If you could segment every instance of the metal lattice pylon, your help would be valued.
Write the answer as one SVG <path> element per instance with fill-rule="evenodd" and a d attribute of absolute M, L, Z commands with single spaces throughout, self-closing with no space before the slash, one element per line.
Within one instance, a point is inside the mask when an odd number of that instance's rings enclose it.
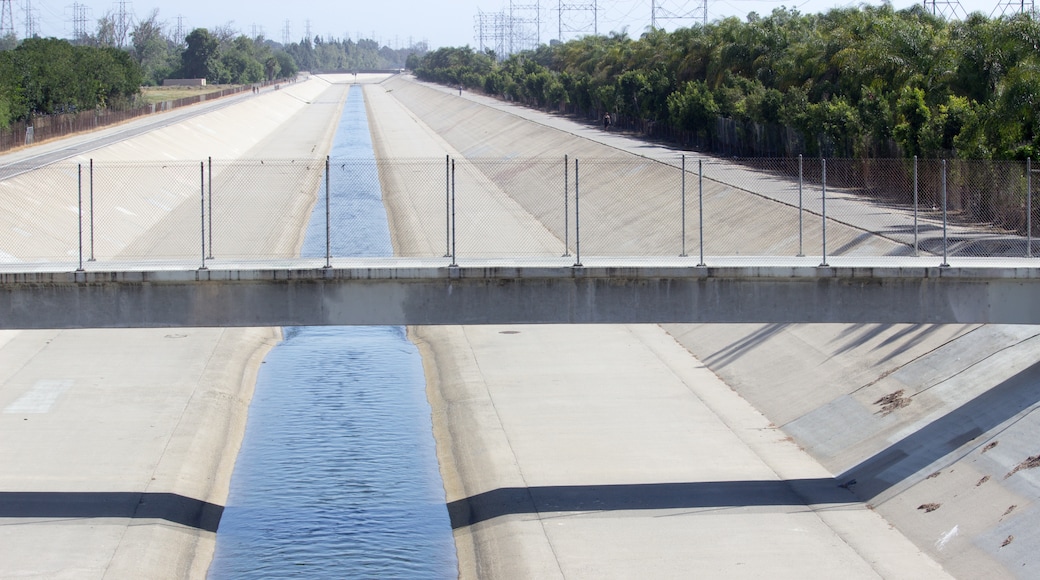
<path fill-rule="evenodd" d="M 924 8 L 933 15 L 948 20 L 965 19 L 967 14 L 959 0 L 922 0 Z"/>
<path fill-rule="evenodd" d="M 508 18 L 504 12 L 486 13 L 478 9 L 475 26 L 477 35 L 477 43 L 480 51 L 484 52 L 490 50 L 494 52 L 497 59 L 501 60 L 508 55 Z"/>
<path fill-rule="evenodd" d="M 991 17 L 999 17 L 1010 16 L 1018 14 L 1027 14 L 1036 17 L 1037 15 L 1034 0 L 1001 0 L 990 15 Z"/>
<path fill-rule="evenodd" d="M 581 3 L 566 3 L 562 0 L 559 0 L 558 9 L 558 41 L 565 42 L 565 33 L 572 33 L 576 35 L 589 34 L 598 35 L 598 5 L 597 0 Z"/>
<path fill-rule="evenodd" d="M 651 15 L 651 29 L 665 28 L 663 22 L 692 22 L 707 25 L 707 0 L 699 0 L 696 7 L 688 8 L 689 2 L 673 0 L 652 0 Z"/>
<path fill-rule="evenodd" d="M 0 36 L 5 37 L 12 36 L 15 34 L 13 13 L 11 0 L 0 0 Z"/>

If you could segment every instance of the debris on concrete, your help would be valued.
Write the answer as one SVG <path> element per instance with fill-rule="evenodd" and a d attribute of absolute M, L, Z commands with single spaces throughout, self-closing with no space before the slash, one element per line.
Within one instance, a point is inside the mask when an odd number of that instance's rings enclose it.
<path fill-rule="evenodd" d="M 883 416 L 887 415 L 896 410 L 902 408 L 909 406 L 911 402 L 911 398 L 904 395 L 904 389 L 899 390 L 884 396 L 873 403 L 876 405 L 881 405 L 880 411 Z"/>

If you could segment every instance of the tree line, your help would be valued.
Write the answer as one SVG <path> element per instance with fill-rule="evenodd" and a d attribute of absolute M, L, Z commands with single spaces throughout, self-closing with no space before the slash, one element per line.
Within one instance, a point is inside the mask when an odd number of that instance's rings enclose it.
<path fill-rule="evenodd" d="M 11 35 L 0 39 L 0 129 L 18 121 L 28 121 L 37 116 L 70 113 L 111 108 L 128 108 L 136 105 L 140 95 L 140 87 L 160 85 L 167 78 L 205 78 L 208 84 L 250 84 L 295 76 L 302 67 L 308 70 L 330 70 L 368 68 L 402 68 L 409 54 L 426 52 L 423 44 L 404 50 L 393 50 L 370 40 L 353 41 L 323 40 L 320 36 L 284 46 L 259 36 L 250 38 L 237 32 L 229 25 L 192 30 L 182 41 L 173 37 L 154 10 L 148 17 L 137 22 L 124 39 L 118 37 L 114 19 L 109 15 L 98 20 L 96 30 L 73 41 L 53 38 L 28 38 L 20 42 Z"/>
<path fill-rule="evenodd" d="M 652 134 L 674 134 L 707 147 L 727 148 L 736 154 L 881 157 L 902 156 L 1019 159 L 1036 156 L 1040 138 L 1040 23 L 1026 15 L 991 19 L 977 13 L 962 21 L 946 21 L 918 6 L 898 11 L 888 4 L 806 14 L 780 7 L 764 18 L 752 12 L 745 20 L 733 18 L 668 32 L 652 29 L 634 40 L 624 33 L 585 37 L 564 43 L 553 43 L 500 60 L 493 52 L 478 52 L 469 47 L 440 49 L 415 60 L 412 68 L 420 79 L 464 87 L 541 108 L 600 118 L 607 112 L 628 127 Z"/>

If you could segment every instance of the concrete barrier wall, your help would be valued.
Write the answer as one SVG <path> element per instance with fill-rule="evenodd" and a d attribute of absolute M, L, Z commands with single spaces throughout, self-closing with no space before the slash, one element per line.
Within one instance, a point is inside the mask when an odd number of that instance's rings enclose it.
<path fill-rule="evenodd" d="M 1040 324 L 1040 308 L 1032 299 L 1040 289 L 1040 278 L 1034 270 L 939 269 L 603 267 L 589 268 L 530 267 L 518 268 L 375 267 L 346 269 L 272 270 L 225 270 L 0 274 L 0 309 L 8 314 L 0 320 L 0 328 L 222 327 L 258 326 L 639 323 L 788 323 L 792 322 L 859 323 L 973 323 Z"/>

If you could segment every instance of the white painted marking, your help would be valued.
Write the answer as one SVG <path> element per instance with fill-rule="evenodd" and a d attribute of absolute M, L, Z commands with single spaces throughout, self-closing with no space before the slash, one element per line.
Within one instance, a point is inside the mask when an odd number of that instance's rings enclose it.
<path fill-rule="evenodd" d="M 58 380 L 38 380 L 33 387 L 4 409 L 5 414 L 41 414 L 48 413 L 61 395 L 72 386 L 74 380 L 66 379 Z"/>
<path fill-rule="evenodd" d="M 937 541 L 935 545 L 938 550 L 943 550 L 947 543 L 956 536 L 959 532 L 959 526 L 955 525 L 952 529 L 947 532 Z"/>

